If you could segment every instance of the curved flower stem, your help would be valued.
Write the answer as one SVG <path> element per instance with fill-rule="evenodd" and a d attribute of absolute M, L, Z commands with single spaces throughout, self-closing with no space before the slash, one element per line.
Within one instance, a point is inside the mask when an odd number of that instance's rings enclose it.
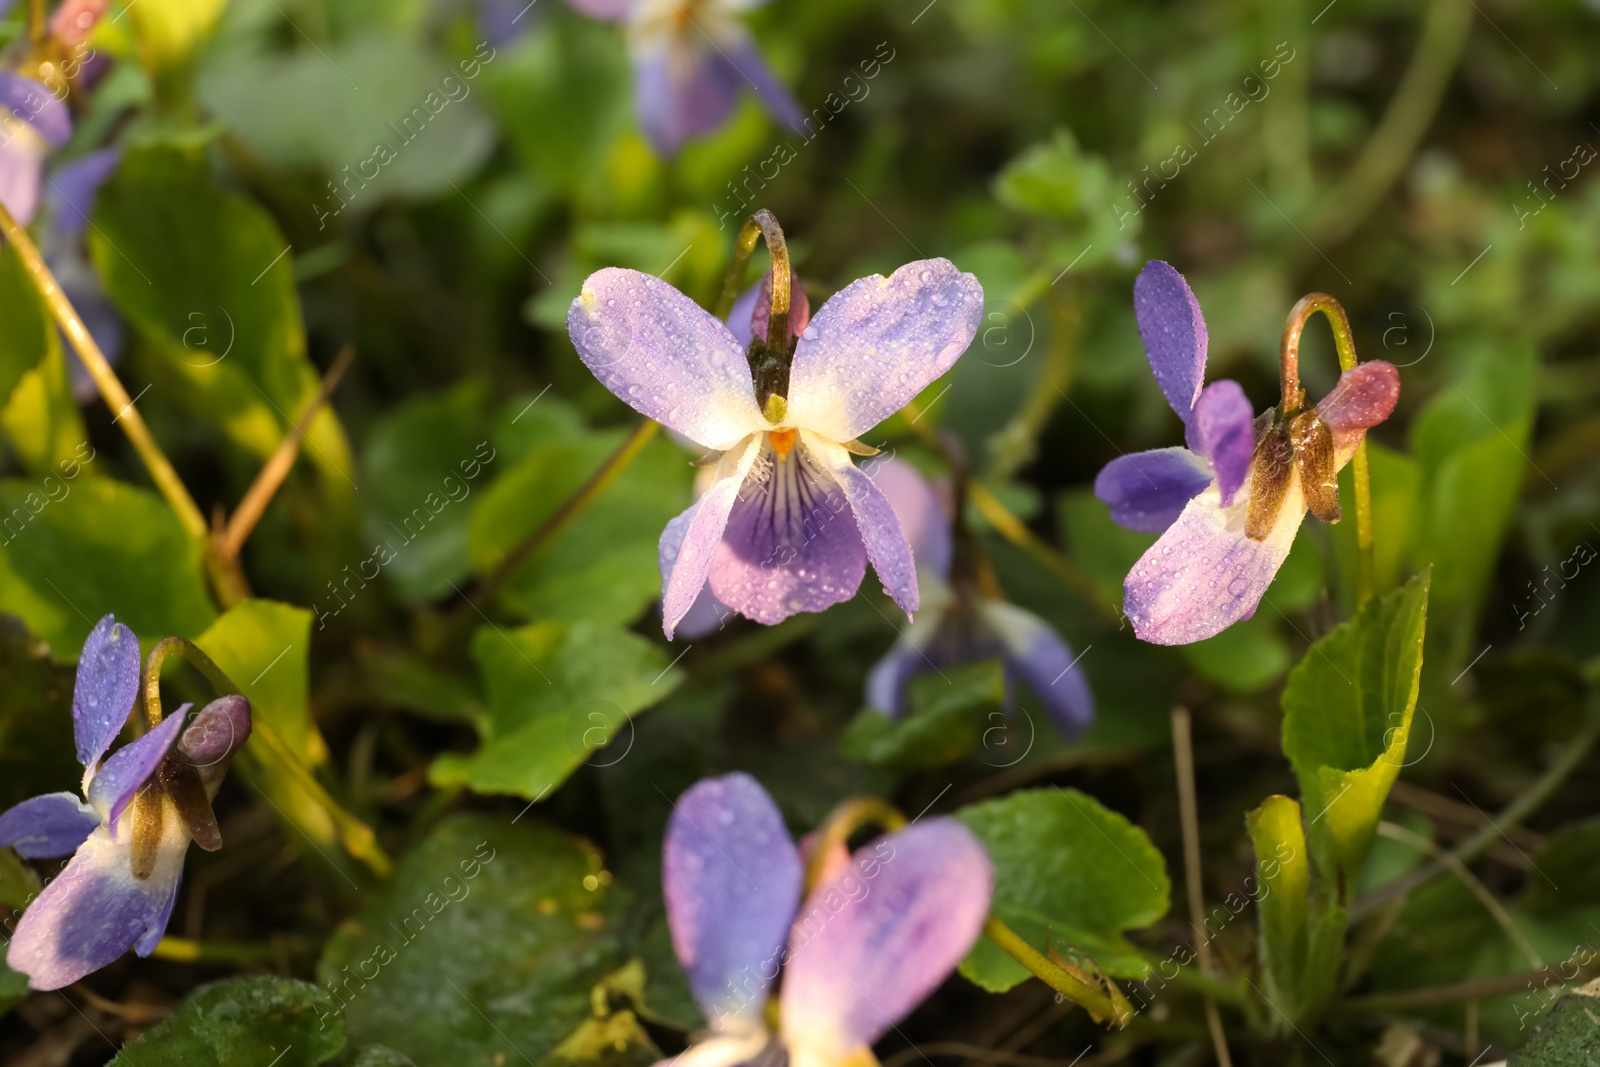
<path fill-rule="evenodd" d="M 303 789 L 311 800 L 325 811 L 333 823 L 345 849 L 380 877 L 388 877 L 393 863 L 379 845 L 373 830 L 337 802 L 271 723 L 260 715 L 251 716 L 251 737 L 259 739 L 285 768 L 296 785 Z M 175 654 L 187 661 L 206 678 L 218 695 L 242 694 L 241 688 L 198 646 L 184 638 L 169 637 L 157 642 L 147 657 L 144 680 L 144 709 L 147 725 L 152 728 L 161 722 L 160 673 L 165 661 Z"/>
<path fill-rule="evenodd" d="M 491 598 L 508 579 L 533 555 L 588 506 L 624 471 L 659 431 L 659 424 L 647 419 L 640 422 L 585 482 L 503 559 L 484 579 L 476 591 L 481 598 Z M 456 609 L 457 617 L 470 617 L 477 613 L 477 607 L 462 594 L 463 603 Z"/>
<path fill-rule="evenodd" d="M 785 237 L 774 215 L 764 207 L 752 214 L 743 225 L 736 239 L 732 259 L 713 313 L 718 319 L 726 320 L 745 282 L 749 260 L 758 239 L 764 236 L 768 247 L 773 278 L 768 338 L 786 339 L 790 304 L 791 272 Z"/>
<path fill-rule="evenodd" d="M 157 444 L 125 389 L 28 235 L 4 206 L 0 203 L 0 230 L 16 250 L 31 278 L 63 332 L 67 335 L 110 409 L 118 413 L 116 419 L 143 461 L 150 475 L 188 533 L 203 544 L 209 536 L 209 527 L 202 513 L 168 459 Z"/>
<path fill-rule="evenodd" d="M 1280 380 L 1283 415 L 1291 415 L 1304 405 L 1304 394 L 1299 375 L 1299 352 L 1301 336 L 1311 315 L 1321 312 L 1331 326 L 1342 374 L 1351 371 L 1358 363 L 1353 334 L 1347 314 L 1340 303 L 1332 295 L 1316 292 L 1302 297 L 1291 309 L 1282 336 L 1280 351 Z M 1357 604 L 1361 607 L 1374 597 L 1374 555 L 1370 474 L 1366 438 L 1364 433 L 1352 459 L 1352 467 L 1356 517 L 1356 533 L 1359 561 Z"/>
<path fill-rule="evenodd" d="M 830 855 L 838 846 L 846 846 L 850 837 L 862 827 L 873 824 L 879 825 L 887 832 L 893 832 L 905 827 L 908 821 L 900 810 L 883 799 L 875 797 L 857 797 L 842 802 L 831 812 L 818 832 L 806 867 L 805 892 L 810 893 L 820 881 Z"/>
<path fill-rule="evenodd" d="M 1030 972 L 1066 998 L 1081 1006 L 1099 1021 L 1109 1020 L 1120 1029 L 1131 1021 L 1131 1012 L 1125 1002 L 1121 1005 L 1115 1004 L 1110 997 L 1070 974 L 1043 955 L 1001 920 L 991 915 L 986 922 L 983 933 Z"/>

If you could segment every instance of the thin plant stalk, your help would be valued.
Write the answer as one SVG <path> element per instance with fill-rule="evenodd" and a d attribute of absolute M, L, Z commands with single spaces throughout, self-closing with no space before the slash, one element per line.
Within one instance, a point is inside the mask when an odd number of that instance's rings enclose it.
<path fill-rule="evenodd" d="M 1030 972 L 1064 997 L 1083 1007 L 1098 1020 L 1111 1022 L 1118 1028 L 1125 1027 L 1131 1019 L 1131 1011 L 1125 1003 L 1119 1007 L 1110 997 L 1074 976 L 1047 958 L 1001 920 L 991 915 L 986 922 L 983 934 Z"/>
<path fill-rule="evenodd" d="M 1177 774 L 1187 897 L 1199 968 L 1204 977 L 1213 978 L 1214 970 L 1210 941 L 1205 929 L 1198 819 L 1190 715 L 1186 708 L 1174 707 L 1171 714 L 1174 753 Z M 1216 1001 L 1209 996 L 1203 996 L 1205 1016 L 1219 1067 L 1232 1067 L 1232 1062 Z"/>
<path fill-rule="evenodd" d="M 144 422 L 137 408 L 28 235 L 0 202 L 0 230 L 16 250 L 34 284 L 46 302 L 54 318 L 73 346 L 109 408 L 118 413 L 116 420 L 138 453 L 151 477 L 187 532 L 198 541 L 205 542 L 209 535 L 209 528 L 203 514 Z"/>

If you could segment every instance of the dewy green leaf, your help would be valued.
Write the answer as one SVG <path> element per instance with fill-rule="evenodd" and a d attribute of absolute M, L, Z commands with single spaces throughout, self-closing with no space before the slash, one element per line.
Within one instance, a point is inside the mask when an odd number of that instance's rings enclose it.
<path fill-rule="evenodd" d="M 1147 927 L 1168 913 L 1171 888 L 1163 859 L 1142 830 L 1079 791 L 1054 788 L 1023 791 L 961 809 L 956 815 L 982 840 L 993 862 L 995 878 L 992 912 L 1042 953 L 1051 945 L 1068 958 L 1077 949 L 1114 977 L 1144 978 L 1151 970 L 1138 951 L 1124 939 L 1125 931 Z M 1004 992 L 1030 976 L 1028 971 L 992 943 L 982 938 L 961 966 L 961 973 L 990 992 Z"/>
<path fill-rule="evenodd" d="M 425 1064 L 540 1063 L 592 1014 L 589 989 L 627 961 L 616 929 L 622 904 L 597 851 L 580 840 L 531 822 L 481 816 L 448 818 L 401 861 L 394 876 L 363 911 L 341 926 L 328 945 L 318 973 L 353 1041 L 379 1041 Z"/>
<path fill-rule="evenodd" d="M 288 242 L 269 214 L 253 201 L 216 189 L 202 156 L 159 144 L 129 150 L 116 174 L 100 192 L 89 241 L 95 263 L 114 304 L 162 356 L 160 366 L 177 394 L 198 417 L 212 421 L 238 446 L 264 459 L 290 430 L 291 421 L 317 391 L 317 375 L 308 357 Z M 337 416 L 326 405 L 310 423 L 305 457 L 323 470 L 325 484 L 342 498 L 350 493 L 353 464 Z"/>
<path fill-rule="evenodd" d="M 57 660 L 73 662 L 95 620 L 110 612 L 143 637 L 198 634 L 216 618 L 202 578 L 199 546 L 184 531 L 167 505 L 152 493 L 110 479 L 81 477 L 50 482 L 0 481 L 0 610 L 19 616 L 50 645 Z"/>
<path fill-rule="evenodd" d="M 909 709 L 900 719 L 892 719 L 878 710 L 867 708 L 854 719 L 841 740 L 841 751 L 846 757 L 872 766 L 904 770 L 945 766 L 966 756 L 975 748 L 986 728 L 997 725 L 1004 727 L 1005 678 L 1000 660 L 991 660 L 944 672 L 920 675 L 908 683 Z"/>
<path fill-rule="evenodd" d="M 231 608 L 194 642 L 222 668 L 251 702 L 254 716 L 269 722 L 309 767 L 319 765 L 327 759 L 327 746 L 312 719 L 309 704 L 309 665 L 311 612 L 304 608 L 266 600 L 247 600 Z"/>
<path fill-rule="evenodd" d="M 1317 642 L 1290 675 L 1283 694 L 1283 749 L 1293 766 L 1302 790 L 1314 861 L 1342 900 L 1369 851 L 1385 799 L 1403 764 L 1418 692 L 1430 579 L 1424 571 L 1398 590 L 1368 604 L 1362 611 Z"/>
<path fill-rule="evenodd" d="M 229 1067 L 314 1067 L 327 1062 L 345 1048 L 345 1034 L 328 994 L 307 982 L 273 977 L 236 978 L 200 987 L 184 1001 L 170 1018 L 126 1045 L 112 1062 L 112 1067 L 189 1067 L 201 1063 L 225 1064 Z"/>
<path fill-rule="evenodd" d="M 1524 1048 L 1511 1056 L 1508 1067 L 1577 1067 L 1597 1062 L 1600 1058 L 1600 978 L 1569 993 L 1560 1000 L 1547 1018 L 1535 1029 Z"/>
<path fill-rule="evenodd" d="M 600 495 L 553 536 L 509 579 L 501 595 L 506 606 L 528 618 L 629 623 L 661 595 L 658 553 L 660 530 L 690 503 L 691 457 L 664 439 L 650 442 Z M 473 513 L 469 544 L 472 561 L 481 573 L 492 569 L 555 512 L 612 454 L 625 435 L 621 430 L 570 436 L 536 448 L 489 486 Z"/>
<path fill-rule="evenodd" d="M 584 622 L 534 624 L 510 631 L 489 625 L 475 633 L 471 650 L 488 689 L 487 711 L 476 722 L 483 744 L 473 755 L 444 754 L 432 766 L 429 779 L 437 786 L 462 785 L 484 793 L 510 793 L 533 799 L 547 796 L 586 760 L 601 766 L 625 758 L 633 735 L 630 719 L 637 712 L 669 696 L 683 676 L 658 646 L 620 628 Z M 590 755 L 616 741 L 621 750 Z"/>

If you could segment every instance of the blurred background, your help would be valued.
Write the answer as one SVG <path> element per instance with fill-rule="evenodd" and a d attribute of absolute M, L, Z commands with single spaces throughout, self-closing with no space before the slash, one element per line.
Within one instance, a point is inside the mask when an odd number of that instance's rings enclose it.
<path fill-rule="evenodd" d="M 1443 847 L 1466 839 L 1528 789 L 1583 727 L 1585 694 L 1599 672 L 1600 467 L 1600 5 L 1591 0 L 1196 0 L 772 0 L 739 16 L 812 124 L 798 134 L 744 92 L 726 122 L 665 156 L 640 132 L 625 30 L 552 0 L 114 0 L 77 53 L 72 137 L 45 162 L 46 173 L 114 145 L 122 156 L 82 222 L 46 198 L 35 240 L 110 321 L 119 376 L 205 514 L 238 501 L 347 345 L 355 357 L 240 557 L 255 606 L 223 611 L 107 407 L 86 389 L 13 258 L 0 259 L 5 504 L 34 514 L 0 549 L 0 805 L 76 784 L 67 714 L 72 663 L 93 618 L 113 610 L 142 637 L 209 634 L 251 686 L 345 813 L 372 827 L 400 872 L 384 881 L 350 852 L 346 823 L 258 761 L 217 800 L 227 848 L 194 855 L 169 933 L 186 946 L 148 962 L 127 958 L 65 994 L 0 995 L 0 1060 L 21 1066 L 104 1063 L 202 983 L 244 972 L 340 983 L 387 921 L 410 911 L 481 838 L 494 841 L 505 880 L 451 906 L 449 948 L 392 970 L 342 1012 L 352 1048 L 381 1041 L 425 1064 L 653 1060 L 700 1026 L 667 947 L 659 902 L 659 846 L 671 798 L 703 775 L 740 767 L 759 777 L 800 832 L 855 793 L 945 812 L 1028 785 L 1080 789 L 1140 827 L 1181 877 L 1169 707 L 1192 708 L 1206 891 L 1220 898 L 1251 870 L 1244 812 L 1295 783 L 1278 744 L 1283 677 L 1355 605 L 1353 524 L 1306 524 L 1262 611 L 1210 641 L 1171 650 L 1138 643 L 1118 615 L 1123 574 L 1153 538 L 1115 527 L 1090 485 L 1116 455 L 1177 443 L 1181 428 L 1152 381 L 1133 319 L 1132 280 L 1148 258 L 1171 261 L 1195 289 L 1210 331 L 1208 379 L 1237 378 L 1260 411 L 1276 402 L 1278 336 L 1296 298 L 1327 291 L 1349 310 L 1360 355 L 1401 367 L 1400 408 L 1370 435 L 1379 592 L 1432 565 L 1430 622 L 1417 720 L 1386 818 Z M 854 601 L 768 629 L 740 620 L 697 642 L 661 637 L 656 538 L 691 498 L 692 456 L 664 437 L 652 440 L 574 520 L 539 533 L 637 421 L 576 359 L 564 318 L 586 275 L 607 265 L 655 273 L 710 308 L 745 215 L 774 211 L 814 308 L 853 279 L 938 255 L 979 276 L 987 299 L 977 341 L 920 403 L 929 425 L 956 435 L 999 508 L 970 514 L 1007 597 L 1051 622 L 1078 650 L 1099 711 L 1091 731 L 1069 744 L 1026 701 L 1002 729 L 938 768 L 841 747 L 869 668 L 895 641 L 894 613 L 870 576 Z M 1589 756 L 1464 878 L 1436 878 L 1373 923 L 1359 993 L 1379 994 L 1543 967 L 1600 938 L 1600 779 Z M 886 1067 L 931 1060 L 1024 1066 L 1211 1062 L 1191 993 L 1112 1036 L 1036 982 L 993 996 L 955 978 L 878 1047 Z M 1241 1063 L 1464 1064 L 1500 1060 L 1525 1042 L 1538 982 L 1524 995 L 1347 1013 L 1324 1021 L 1315 1042 L 1240 1037 Z M 1311 325 L 1301 365 L 1311 397 L 1331 388 L 1339 367 L 1325 326 Z M 1363 876 L 1368 892 L 1420 868 L 1425 853 L 1385 838 Z M 1187 919 L 1164 905 L 1126 928 L 1153 955 L 1187 935 Z M 929 474 L 945 468 L 904 414 L 876 432 Z M 547 943 L 516 926 L 519 910 L 549 906 L 588 938 Z M 19 0 L 0 25 L 13 64 L 28 48 L 29 4 Z M 1255 954 L 1253 924 L 1240 922 L 1215 940 L 1233 966 Z M 480 983 L 481 1019 L 454 1002 L 443 980 Z M 31 876 L 7 856 L 0 878 L 16 907 Z"/>

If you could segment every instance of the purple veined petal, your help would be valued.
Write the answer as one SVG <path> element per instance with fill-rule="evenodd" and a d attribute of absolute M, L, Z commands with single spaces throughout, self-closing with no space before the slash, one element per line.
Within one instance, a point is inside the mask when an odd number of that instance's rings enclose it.
<path fill-rule="evenodd" d="M 747 348 L 758 331 L 765 341 L 770 316 L 771 288 L 771 273 L 769 269 L 758 283 L 746 289 L 736 300 L 727 319 L 729 330 Z M 809 304 L 799 277 L 791 272 L 790 298 L 791 304 L 789 321 L 792 335 L 798 338 L 809 320 Z"/>
<path fill-rule="evenodd" d="M 677 626 L 699 597 L 717 560 L 730 515 L 739 499 L 748 476 L 765 445 L 765 434 L 751 436 L 740 448 L 725 455 L 719 463 L 717 479 L 700 499 L 667 524 L 658 546 L 658 556 L 663 575 L 663 622 L 665 635 L 671 639 Z"/>
<path fill-rule="evenodd" d="M 921 606 L 914 555 L 892 506 L 870 476 L 855 465 L 849 452 L 840 445 L 803 430 L 800 436 L 807 446 L 833 474 L 849 503 L 867 556 L 886 592 L 910 618 Z"/>
<path fill-rule="evenodd" d="M 590 276 L 568 311 L 568 331 L 582 361 L 610 391 L 634 409 L 711 450 L 725 451 L 750 433 L 770 428 L 756 405 L 754 387 L 744 349 L 724 325 L 671 285 L 638 271 L 608 267 Z"/>
<path fill-rule="evenodd" d="M 109 0 L 64 0 L 49 19 L 49 31 L 67 46 L 74 45 L 86 39 L 104 13 Z"/>
<path fill-rule="evenodd" d="M 0 814 L 0 847 L 9 846 L 20 856 L 27 859 L 47 859 L 67 855 L 75 851 L 102 822 L 100 814 L 71 793 L 60 792 L 27 799 Z"/>
<path fill-rule="evenodd" d="M 692 990 L 712 1030 L 745 1029 L 761 1020 L 767 994 L 780 969 L 783 946 L 801 894 L 803 873 L 800 855 L 773 800 L 752 777 L 736 773 L 700 781 L 676 800 L 663 843 L 663 892 L 674 949 L 686 972 Z"/>
<path fill-rule="evenodd" d="M 868 554 L 845 491 L 817 453 L 809 436 L 802 434 L 786 456 L 778 456 L 767 435 L 761 435 L 759 455 L 733 506 L 708 580 L 717 598 L 740 614 L 766 625 L 773 625 L 797 613 L 819 611 L 854 596 L 864 575 Z"/>
<path fill-rule="evenodd" d="M 1244 533 L 1248 494 L 1228 508 L 1221 508 L 1214 486 L 1191 501 L 1180 517 L 1138 561 L 1125 580 L 1123 609 L 1140 640 L 1163 645 L 1185 645 L 1210 637 L 1252 614 L 1288 554 L 1306 510 L 1297 472 L 1292 476 L 1279 516 L 1267 538 L 1258 542 L 1249 539 Z"/>
<path fill-rule="evenodd" d="M 111 756 L 92 778 L 87 791 L 87 799 L 101 814 L 108 825 L 115 825 L 127 806 L 156 771 L 183 731 L 184 722 L 191 705 L 185 704 L 169 714 L 150 732 L 121 748 Z"/>
<path fill-rule="evenodd" d="M 77 758 L 86 769 L 92 771 L 123 727 L 138 697 L 141 674 L 139 645 L 133 633 L 108 614 L 100 619 L 85 641 L 78 664 L 73 699 L 73 712 Z"/>
<path fill-rule="evenodd" d="M 88 224 L 100 188 L 120 163 L 122 152 L 117 146 L 92 152 L 57 169 L 47 180 L 46 200 L 50 203 L 54 227 L 63 237 L 74 238 L 80 236 Z"/>
<path fill-rule="evenodd" d="M 1005 665 L 1009 683 L 1020 677 L 1044 705 L 1062 734 L 1070 739 L 1082 733 L 1094 720 L 1095 704 L 1080 659 L 1053 628 L 1042 619 L 1010 603 L 990 600 L 980 607 L 986 621 L 1005 646 Z"/>
<path fill-rule="evenodd" d="M 70 113 L 65 103 L 40 82 L 5 71 L 0 71 L 0 111 L 30 126 L 52 146 L 60 147 L 71 137 L 72 127 Z M 6 125 L 7 119 L 0 113 L 0 126 Z"/>
<path fill-rule="evenodd" d="M 1244 392 L 1237 382 L 1224 379 L 1203 388 L 1188 421 L 1187 438 L 1190 448 L 1208 462 L 1218 481 L 1223 507 L 1231 505 L 1248 472 L 1255 445 L 1254 413 Z"/>
<path fill-rule="evenodd" d="M 743 29 L 728 34 L 720 46 L 722 55 L 733 67 L 743 82 L 756 93 L 769 113 L 794 132 L 805 134 L 805 114 L 788 89 L 777 77 L 767 64 L 754 40 Z"/>
<path fill-rule="evenodd" d="M 1317 414 L 1328 427 L 1334 438 L 1337 464 L 1342 467 L 1349 459 L 1367 429 L 1385 420 L 1392 412 L 1398 400 L 1400 385 L 1398 370 L 1388 362 L 1375 360 L 1359 364 L 1341 375 L 1333 390 L 1316 406 Z"/>
<path fill-rule="evenodd" d="M 639 4 L 639 0 L 567 0 L 568 5 L 577 11 L 591 18 L 607 21 L 621 21 L 627 19 Z"/>
<path fill-rule="evenodd" d="M 907 461 L 891 458 L 868 458 L 859 469 L 872 479 L 889 503 L 912 550 L 918 570 L 943 578 L 948 576 L 952 554 L 952 518 L 949 504 L 928 480 Z"/>
<path fill-rule="evenodd" d="M 972 947 L 987 917 L 992 889 L 992 866 L 981 844 L 965 826 L 950 818 L 928 819 L 864 846 L 844 873 L 818 886 L 802 905 L 790 934 L 790 955 L 780 996 L 783 1040 L 797 1063 L 836 1064 L 877 1040 L 940 985 Z"/>
<path fill-rule="evenodd" d="M 1164 261 L 1150 260 L 1135 281 L 1134 300 L 1137 323 L 1152 371 L 1172 409 L 1187 423 L 1202 388 L 1207 355 L 1207 330 L 1198 302 L 1181 274 Z"/>
<path fill-rule="evenodd" d="M 1190 500 L 1203 491 L 1214 478 L 1205 460 L 1185 448 L 1173 447 L 1124 455 L 1108 463 L 1097 475 L 1094 487 L 1095 496 L 1109 507 L 1112 520 L 1130 530 L 1149 533 L 1163 532 L 1176 520 Z"/>
<path fill-rule="evenodd" d="M 38 990 L 59 989 L 113 962 L 158 924 L 164 928 L 189 841 L 175 818 L 167 818 L 158 850 L 156 867 L 148 879 L 133 878 L 128 841 L 115 839 L 108 827 L 101 826 L 90 835 L 66 867 L 26 909 L 11 940 L 5 961 L 11 968 L 29 976 L 29 987 Z"/>
<path fill-rule="evenodd" d="M 642 131 L 658 154 L 671 158 L 688 139 L 710 132 L 724 123 L 732 112 L 741 86 L 745 83 L 737 68 L 713 48 L 708 40 L 691 26 L 635 46 L 633 60 L 635 108 Z"/>
<path fill-rule="evenodd" d="M 854 282 L 828 300 L 812 318 L 797 345 L 790 378 L 787 424 L 816 432 L 837 442 L 854 440 L 891 415 L 952 367 L 971 343 L 982 315 L 983 291 L 977 279 L 943 258 L 907 263 L 887 278 L 878 274 Z"/>
<path fill-rule="evenodd" d="M 43 177 L 43 160 L 48 147 L 41 136 L 21 124 L 14 125 L 8 138 L 3 118 L 0 116 L 0 201 L 20 224 L 26 226 L 31 222 L 37 209 Z"/>

